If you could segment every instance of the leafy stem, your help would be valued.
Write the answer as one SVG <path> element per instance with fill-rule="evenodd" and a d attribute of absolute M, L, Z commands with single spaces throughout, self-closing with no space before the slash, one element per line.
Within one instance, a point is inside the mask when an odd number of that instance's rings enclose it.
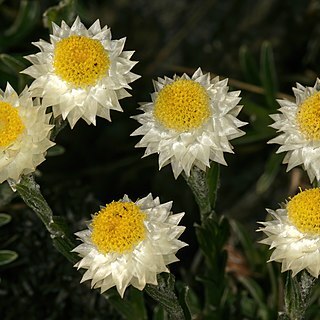
<path fill-rule="evenodd" d="M 57 250 L 65 256 L 70 262 L 74 263 L 78 260 L 76 255 L 70 252 L 75 246 L 74 241 L 69 233 L 66 225 L 62 217 L 54 216 L 52 211 L 47 202 L 41 193 L 39 185 L 35 181 L 33 175 L 28 175 L 22 177 L 20 182 L 14 186 L 21 197 L 24 201 L 37 215 L 41 220 L 47 229 L 51 236 L 53 243 Z"/>

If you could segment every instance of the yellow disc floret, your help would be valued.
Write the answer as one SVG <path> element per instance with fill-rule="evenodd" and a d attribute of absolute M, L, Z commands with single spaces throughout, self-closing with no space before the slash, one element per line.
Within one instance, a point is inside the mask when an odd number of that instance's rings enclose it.
<path fill-rule="evenodd" d="M 118 253 L 122 253 L 130 251 L 136 245 L 144 239 L 146 233 L 144 223 L 145 215 L 135 203 L 131 202 L 123 202 L 119 201 L 117 202 L 112 202 L 102 209 L 93 217 L 92 224 L 92 230 L 91 239 L 101 253 L 109 253 L 113 252 Z"/>
<path fill-rule="evenodd" d="M 315 235 L 320 235 L 320 188 L 306 190 L 301 192 L 295 196 L 288 202 L 287 206 L 288 216 L 291 223 L 295 225 L 298 230 L 304 233 Z"/>
<path fill-rule="evenodd" d="M 17 109 L 10 104 L 4 101 L 0 101 L 0 147 L 6 147 L 13 143 L 17 138 L 23 131 L 25 127 L 20 117 Z"/>
<path fill-rule="evenodd" d="M 170 84 L 165 85 L 159 92 L 155 102 L 154 115 L 157 120 L 163 125 L 168 128 L 176 131 L 181 132 L 200 127 L 208 118 L 210 115 L 210 100 L 208 94 L 203 86 L 197 82 L 187 79 L 179 79 Z"/>
<path fill-rule="evenodd" d="M 82 36 L 73 35 L 67 38 L 65 38 L 57 42 L 54 52 L 54 57 L 53 64 L 55 72 L 60 78 L 76 87 L 85 87 L 89 85 L 94 85 L 102 76 L 106 75 L 110 65 L 108 53 L 98 40 Z"/>
<path fill-rule="evenodd" d="M 299 108 L 297 115 L 297 121 L 299 125 L 301 131 L 307 139 L 312 140 L 320 140 L 320 92 L 317 92 L 302 102 Z"/>

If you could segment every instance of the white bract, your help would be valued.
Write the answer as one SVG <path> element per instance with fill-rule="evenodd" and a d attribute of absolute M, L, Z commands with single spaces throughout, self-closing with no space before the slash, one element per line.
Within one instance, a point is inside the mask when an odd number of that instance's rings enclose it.
<path fill-rule="evenodd" d="M 115 285 L 122 298 L 125 290 L 130 284 L 140 290 L 144 288 L 146 284 L 157 284 L 157 274 L 164 272 L 169 272 L 167 265 L 178 260 L 175 254 L 181 248 L 188 245 L 178 239 L 186 227 L 177 225 L 185 213 L 171 214 L 172 202 L 161 204 L 158 197 L 154 199 L 151 194 L 133 203 L 126 195 L 122 200 L 108 204 L 95 215 L 88 225 L 88 229 L 75 233 L 83 243 L 76 247 L 73 251 L 78 253 L 82 258 L 74 267 L 87 269 L 82 278 L 81 282 L 91 279 L 91 287 L 100 288 L 102 293 Z"/>
<path fill-rule="evenodd" d="M 309 177 L 311 182 L 315 179 L 320 180 L 320 80 L 318 79 L 313 87 L 305 87 L 297 83 L 297 87 L 293 89 L 295 97 L 295 102 L 284 100 L 277 100 L 281 107 L 279 110 L 282 113 L 271 115 L 271 118 L 275 121 L 271 126 L 281 133 L 275 138 L 267 143 L 276 143 L 281 145 L 276 153 L 287 152 L 282 163 L 288 163 L 287 170 L 288 171 L 297 166 L 302 165 Z"/>
<path fill-rule="evenodd" d="M 44 161 L 47 149 L 55 144 L 49 140 L 50 130 L 54 127 L 48 123 L 52 114 L 46 114 L 46 108 L 34 103 L 26 87 L 20 97 L 8 83 L 5 92 L 0 89 L 0 184 L 6 180 L 11 179 L 15 182 L 19 181 L 21 175 L 34 172 L 37 166 Z"/>
<path fill-rule="evenodd" d="M 154 81 L 155 92 L 151 94 L 152 102 L 142 104 L 140 108 L 144 113 L 133 117 L 142 125 L 131 134 L 134 135 L 144 135 L 136 147 L 146 147 L 144 157 L 154 153 L 159 154 L 159 169 L 170 163 L 176 179 L 183 170 L 188 177 L 192 166 L 196 166 L 204 171 L 210 166 L 210 160 L 226 165 L 223 152 L 233 153 L 229 140 L 239 137 L 245 133 L 238 128 L 246 124 L 237 118 L 242 106 L 238 104 L 241 98 L 239 98 L 240 91 L 228 92 L 227 79 L 220 81 L 218 77 L 211 79 L 210 74 L 203 74 L 200 68 L 190 77 L 184 73 L 181 77 L 176 75 L 171 79 L 167 77 Z"/>
<path fill-rule="evenodd" d="M 101 29 L 99 19 L 88 29 L 82 24 L 78 17 L 70 28 L 63 20 L 61 27 L 53 23 L 53 33 L 50 37 L 50 43 L 42 40 L 33 44 L 39 48 L 40 52 L 26 57 L 33 65 L 22 71 L 35 79 L 30 87 L 30 91 L 34 97 L 40 97 L 44 106 L 52 106 L 54 118 L 62 114 L 62 119 L 67 119 L 72 128 L 81 117 L 89 124 L 96 124 L 96 115 L 111 121 L 110 109 L 122 111 L 118 100 L 130 96 L 127 90 L 132 88 L 128 84 L 140 77 L 130 71 L 136 62 L 129 60 L 135 51 L 123 51 L 125 38 L 118 40 L 111 40 L 111 30 L 106 26 Z"/>
<path fill-rule="evenodd" d="M 270 249 L 274 249 L 269 261 L 276 261 L 282 264 L 282 272 L 292 269 L 292 276 L 305 269 L 313 276 L 317 278 L 320 273 L 320 189 L 317 188 L 304 191 L 295 196 L 287 203 L 282 206 L 282 208 L 275 210 L 267 209 L 267 212 L 274 218 L 270 221 L 259 223 L 265 226 L 258 229 L 266 234 L 267 238 L 261 241 L 261 243 L 269 245 Z"/>

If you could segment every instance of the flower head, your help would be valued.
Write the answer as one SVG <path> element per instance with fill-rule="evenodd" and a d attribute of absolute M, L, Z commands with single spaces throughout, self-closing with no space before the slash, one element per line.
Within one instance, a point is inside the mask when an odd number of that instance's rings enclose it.
<path fill-rule="evenodd" d="M 311 182 L 315 179 L 320 180 L 320 80 L 318 79 L 313 87 L 304 87 L 298 83 L 296 88 L 292 88 L 295 95 L 296 101 L 292 102 L 287 100 L 277 100 L 281 107 L 279 110 L 282 114 L 275 114 L 270 116 L 275 122 L 270 126 L 282 133 L 278 136 L 268 142 L 271 143 L 276 143 L 281 145 L 277 152 L 278 153 L 287 151 L 283 163 L 288 163 L 287 171 L 297 166 L 302 165 L 307 172 Z"/>
<path fill-rule="evenodd" d="M 183 170 L 189 177 L 191 168 L 194 165 L 205 171 L 210 165 L 210 160 L 226 165 L 223 154 L 225 152 L 232 153 L 232 147 L 229 141 L 245 133 L 237 128 L 246 124 L 236 118 L 242 107 L 238 104 L 240 91 L 228 92 L 227 79 L 220 81 L 218 77 L 211 79 L 209 74 L 203 74 L 200 68 L 190 77 L 184 73 L 181 77 L 175 75 L 172 79 L 166 77 L 163 79 L 159 78 L 154 83 L 155 92 L 151 96 L 152 102 L 142 104 L 140 108 L 145 113 L 132 117 L 142 124 L 132 135 L 145 135 L 136 146 L 138 147 L 146 147 L 145 156 L 155 153 L 159 153 L 159 169 L 170 163 L 176 179 Z"/>
<path fill-rule="evenodd" d="M 50 37 L 51 43 L 41 40 L 33 44 L 40 49 L 39 53 L 25 57 L 33 64 L 22 72 L 36 78 L 30 87 L 33 96 L 43 98 L 43 105 L 52 106 L 54 116 L 62 115 L 63 119 L 67 118 L 72 128 L 81 117 L 89 124 L 95 124 L 97 115 L 110 121 L 110 109 L 122 111 L 118 100 L 130 96 L 126 89 L 131 89 L 129 83 L 140 77 L 130 71 L 137 62 L 129 61 L 134 51 L 123 51 L 125 38 L 118 40 L 111 40 L 111 30 L 106 26 L 101 29 L 99 19 L 88 29 L 82 24 L 78 17 L 70 28 L 63 20 L 61 27 L 53 23 L 53 33 Z"/>
<path fill-rule="evenodd" d="M 39 164 L 45 160 L 46 150 L 55 144 L 49 140 L 50 131 L 53 126 L 48 124 L 51 114 L 45 114 L 46 109 L 41 106 L 34 104 L 27 88 L 19 96 L 8 83 L 5 92 L 0 90 L 0 184 L 9 178 L 17 182 L 21 175 L 33 172 Z"/>
<path fill-rule="evenodd" d="M 275 211 L 268 209 L 267 210 L 275 219 L 265 222 L 260 222 L 264 227 L 259 228 L 258 231 L 263 231 L 268 237 L 260 242 L 271 246 L 270 249 L 274 249 L 269 261 L 276 261 L 282 263 L 282 272 L 292 270 L 294 276 L 305 268 L 313 277 L 318 277 L 320 273 L 320 188 L 316 188 L 303 191 L 292 198 L 281 208 Z"/>
<path fill-rule="evenodd" d="M 76 233 L 83 243 L 76 247 L 73 251 L 78 253 L 83 258 L 74 266 L 87 269 L 81 282 L 91 279 L 91 285 L 95 288 L 101 288 L 101 293 L 116 285 L 119 294 L 123 297 L 125 290 L 130 284 L 142 291 L 146 284 L 157 284 L 157 274 L 164 272 L 169 272 L 167 265 L 178 260 L 175 255 L 178 250 L 188 244 L 177 239 L 183 232 L 185 228 L 177 225 L 185 213 L 171 214 L 172 202 L 161 204 L 158 197 L 154 199 L 151 194 L 133 203 L 126 195 L 122 200 L 108 204 L 92 217 L 87 229 Z"/>

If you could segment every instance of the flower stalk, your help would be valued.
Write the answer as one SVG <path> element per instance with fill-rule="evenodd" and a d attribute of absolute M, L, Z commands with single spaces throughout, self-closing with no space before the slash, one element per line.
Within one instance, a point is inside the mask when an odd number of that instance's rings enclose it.
<path fill-rule="evenodd" d="M 68 232 L 65 223 L 61 217 L 54 216 L 52 211 L 50 207 L 40 191 L 40 187 L 34 179 L 33 175 L 28 175 L 22 177 L 19 183 L 16 184 L 15 187 L 20 196 L 23 200 L 37 215 L 43 223 L 49 232 L 52 239 L 53 243 L 57 250 L 65 256 L 70 262 L 74 263 L 78 260 L 76 255 L 70 251 L 75 247 L 74 241 Z"/>
<path fill-rule="evenodd" d="M 201 221 L 205 221 L 210 215 L 214 217 L 215 215 L 214 208 L 216 196 L 217 189 L 219 184 L 219 164 L 212 163 L 212 167 L 207 171 L 203 171 L 197 167 L 193 166 L 190 172 L 190 176 L 188 178 L 183 172 L 183 177 L 184 177 L 194 196 L 199 208 L 200 213 Z"/>
<path fill-rule="evenodd" d="M 163 273 L 163 274 L 158 275 L 157 279 L 158 281 L 158 285 L 153 285 L 147 284 L 145 288 L 145 292 L 153 299 L 156 301 L 167 311 L 169 320 L 182 320 L 186 319 L 190 317 L 190 315 L 185 315 L 183 310 L 176 295 L 174 291 L 174 284 L 175 280 L 173 275 L 171 274 L 168 275 Z"/>
<path fill-rule="evenodd" d="M 291 276 L 291 272 L 287 272 L 285 287 L 285 300 L 286 314 L 279 317 L 279 319 L 300 320 L 304 320 L 305 313 L 310 301 L 310 295 L 313 287 L 316 282 L 316 278 L 310 275 L 307 271 L 303 270 L 301 273 L 294 277 Z"/>

